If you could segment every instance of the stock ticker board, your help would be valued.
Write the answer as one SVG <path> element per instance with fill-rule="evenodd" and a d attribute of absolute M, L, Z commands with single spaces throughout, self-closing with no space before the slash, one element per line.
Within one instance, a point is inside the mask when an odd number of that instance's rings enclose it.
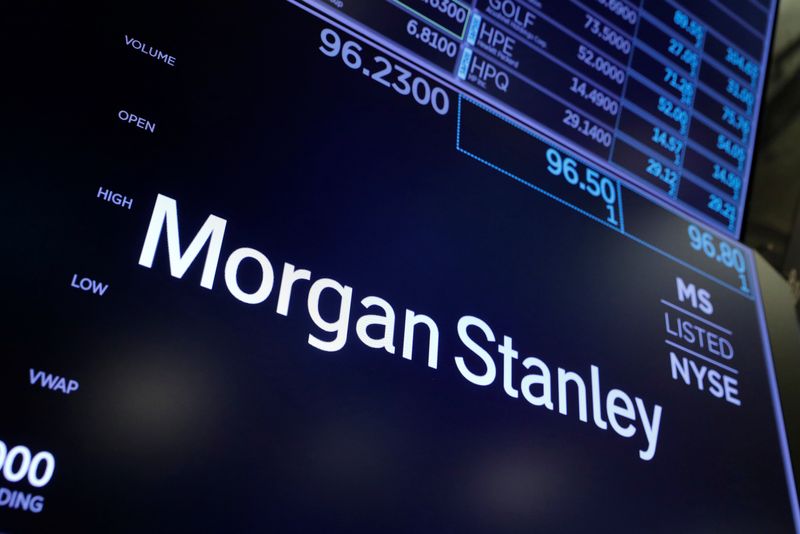
<path fill-rule="evenodd" d="M 10 205 L 6 208 L 9 327 L 0 384 L 0 532 L 526 532 L 794 532 L 798 521 L 797 497 L 752 251 L 737 242 L 775 5 L 759 1 L 334 0 L 169 5 L 143 2 L 90 11 L 65 4 L 10 13 L 11 35 L 20 45 L 6 68 L 15 75 L 3 140 Z"/>
<path fill-rule="evenodd" d="M 320 0 L 316 5 L 391 48 L 401 47 L 412 59 L 447 80 L 459 90 L 472 94 L 528 127 L 583 155 L 604 171 L 655 194 L 670 205 L 736 237 L 740 233 L 757 120 L 775 8 L 770 0 L 723 2 L 690 2 L 599 0 L 568 1 L 502 0 L 395 0 L 380 2 L 331 2 Z M 374 65 L 372 76 L 381 83 L 386 66 Z"/>

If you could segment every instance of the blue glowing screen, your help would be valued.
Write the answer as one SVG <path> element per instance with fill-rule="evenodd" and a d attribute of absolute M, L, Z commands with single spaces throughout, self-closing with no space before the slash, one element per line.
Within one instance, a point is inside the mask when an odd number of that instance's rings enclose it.
<path fill-rule="evenodd" d="M 17 46 L 7 59 L 6 116 L 3 128 L 7 280 L 3 370 L 0 377 L 0 532 L 276 532 L 487 533 L 548 532 L 795 532 L 798 516 L 794 484 L 752 252 L 737 242 L 774 7 L 769 1 L 328 0 L 320 1 L 137 3 L 90 10 L 58 2 L 47 11 L 24 5 L 7 14 Z"/>

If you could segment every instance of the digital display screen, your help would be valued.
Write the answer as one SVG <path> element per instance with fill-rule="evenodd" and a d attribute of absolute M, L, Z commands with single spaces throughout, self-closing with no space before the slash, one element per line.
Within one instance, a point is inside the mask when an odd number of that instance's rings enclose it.
<path fill-rule="evenodd" d="M 337 19 L 346 21 L 388 47 L 401 47 L 414 61 L 452 82 L 459 90 L 474 95 L 545 136 L 587 156 L 600 169 L 659 196 L 670 205 L 731 235 L 739 236 L 753 152 L 753 146 L 777 0 L 695 1 L 629 0 L 393 0 L 366 2 L 319 0 L 315 3 Z M 368 67 L 381 82 L 379 65 Z"/>
<path fill-rule="evenodd" d="M 8 310 L 5 367 L 0 376 L 0 532 L 588 532 L 795 532 L 798 506 L 752 253 L 735 240 L 744 185 L 728 196 L 702 175 L 685 179 L 692 149 L 726 170 L 738 167 L 691 137 L 697 127 L 738 135 L 701 108 L 722 98 L 706 75 L 738 76 L 756 96 L 763 63 L 733 62 L 714 55 L 734 41 L 741 57 L 764 58 L 771 5 L 698 2 L 689 9 L 666 2 L 561 2 L 556 12 L 542 2 L 348 1 L 192 3 L 190 8 L 144 2 L 92 11 L 57 5 L 47 12 L 11 14 L 21 51 L 9 60 L 18 88 L 9 102 L 6 130 Z M 692 105 L 669 108 L 687 113 L 688 137 L 636 98 L 669 93 L 637 70 L 637 59 L 655 64 L 666 60 L 692 91 Z M 617 161 L 624 151 L 677 176 L 667 194 L 650 189 L 642 172 Z M 648 143 L 636 121 L 650 121 L 682 146 L 678 165 Z M 573 40 L 622 74 L 621 88 L 568 49 Z M 602 132 L 581 126 L 589 115 L 611 121 Z M 756 97 L 748 106 L 715 103 L 748 115 L 758 114 Z M 757 39 L 727 23 L 745 20 L 763 35 Z M 514 55 L 497 43 L 493 34 L 515 39 Z M 674 59 L 666 58 L 669 38 L 685 47 Z M 751 146 L 739 136 L 745 151 L 739 176 L 746 176 Z M 543 84 L 574 79 L 577 93 Z M 693 54 L 698 62 L 691 75 L 679 62 Z M 610 140 L 611 156 L 585 130 Z M 581 121 L 576 129 L 562 120 L 565 109 Z M 716 223 L 735 204 L 732 222 Z"/>

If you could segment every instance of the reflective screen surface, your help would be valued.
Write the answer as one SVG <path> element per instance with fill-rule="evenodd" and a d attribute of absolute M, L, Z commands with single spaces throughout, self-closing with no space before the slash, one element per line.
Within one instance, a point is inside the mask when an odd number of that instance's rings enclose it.
<path fill-rule="evenodd" d="M 10 15 L 20 52 L 9 59 L 15 80 L 3 139 L 9 285 L 5 369 L 0 375 L 0 532 L 654 532 L 795 532 L 798 508 L 751 251 L 736 241 L 774 7 L 766 2 L 678 2 L 340 1 L 111 5 L 93 12 L 62 5 Z"/>

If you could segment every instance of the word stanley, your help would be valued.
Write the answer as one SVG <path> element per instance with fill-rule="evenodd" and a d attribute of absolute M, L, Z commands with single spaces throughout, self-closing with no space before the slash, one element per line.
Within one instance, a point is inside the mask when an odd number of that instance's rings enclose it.
<path fill-rule="evenodd" d="M 610 428 L 622 438 L 633 438 L 640 430 L 644 438 L 638 455 L 643 461 L 653 460 L 656 450 L 663 407 L 655 403 L 651 410 L 642 398 L 632 396 L 619 389 L 611 389 L 604 394 L 601 390 L 599 368 L 591 364 L 589 371 L 589 383 L 578 373 L 559 368 L 554 373 L 546 362 L 536 357 L 526 357 L 520 361 L 511 337 L 505 335 L 501 344 L 495 345 L 498 339 L 491 327 L 483 319 L 466 314 L 458 320 L 456 330 L 459 340 L 469 355 L 452 357 L 458 372 L 471 383 L 485 387 L 495 383 L 500 363 L 503 390 L 511 398 L 518 399 L 520 395 L 530 404 L 566 416 L 577 411 L 578 420 L 587 424 L 589 418 L 588 399 L 591 398 L 591 420 L 601 431 Z M 288 316 L 292 299 L 297 297 L 301 283 L 307 283 L 307 309 L 310 317 L 322 333 L 308 335 L 307 343 L 320 351 L 337 352 L 345 347 L 350 329 L 353 288 L 330 278 L 312 278 L 312 272 L 287 262 L 283 266 L 275 305 L 277 314 Z M 158 194 L 138 263 L 145 268 L 152 268 L 161 238 L 166 232 L 166 248 L 171 276 L 181 279 L 205 248 L 200 285 L 210 290 L 214 287 L 227 221 L 211 214 L 187 247 L 181 251 L 176 200 Z M 224 282 L 231 296 L 248 305 L 263 305 L 274 291 L 275 274 L 272 264 L 264 254 L 256 249 L 244 247 L 230 252 L 224 266 Z M 368 347 L 394 354 L 396 315 L 393 306 L 378 296 L 367 296 L 359 302 L 368 313 L 356 319 L 355 328 L 358 339 Z M 423 332 L 427 334 L 427 366 L 433 370 L 439 367 L 439 327 L 431 317 L 406 309 L 403 318 L 402 357 L 410 361 L 414 353 L 414 341 Z M 250 291 L 240 287 L 238 272 L 244 261 L 256 263 L 261 275 L 258 287 Z M 327 304 L 334 298 L 339 307 L 334 321 L 323 317 L 320 303 L 323 297 Z M 489 353 L 493 348 L 499 356 L 494 357 Z M 520 381 L 514 378 L 525 371 Z"/>

